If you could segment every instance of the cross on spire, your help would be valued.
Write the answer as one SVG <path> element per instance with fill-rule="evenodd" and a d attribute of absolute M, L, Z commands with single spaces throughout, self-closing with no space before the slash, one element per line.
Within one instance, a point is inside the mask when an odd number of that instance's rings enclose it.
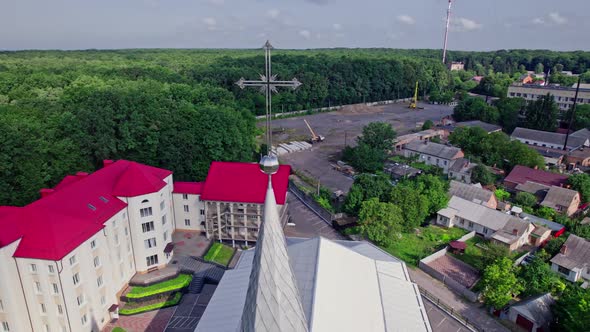
<path fill-rule="evenodd" d="M 277 76 L 272 74 L 271 57 L 271 51 L 273 48 L 268 39 L 263 47 L 265 51 L 265 73 L 260 75 L 260 80 L 246 80 L 242 77 L 235 83 L 242 89 L 249 87 L 259 87 L 261 92 L 265 94 L 266 98 L 266 108 L 265 112 L 266 116 L 267 148 L 267 155 L 271 156 L 272 144 L 271 115 L 272 113 L 272 93 L 277 91 L 277 87 L 289 87 L 294 90 L 298 88 L 302 83 L 295 78 L 289 81 L 276 80 Z"/>

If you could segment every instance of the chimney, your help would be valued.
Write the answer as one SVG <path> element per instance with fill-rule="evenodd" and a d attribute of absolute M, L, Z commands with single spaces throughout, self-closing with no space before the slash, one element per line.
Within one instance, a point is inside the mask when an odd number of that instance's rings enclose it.
<path fill-rule="evenodd" d="M 566 255 L 567 253 L 567 245 L 564 244 L 561 248 L 560 251 L 561 254 Z"/>
<path fill-rule="evenodd" d="M 46 197 L 50 195 L 55 191 L 54 189 L 44 188 L 39 190 L 41 197 L 42 198 Z"/>
<path fill-rule="evenodd" d="M 106 167 L 114 163 L 114 161 L 112 160 L 103 160 L 103 167 Z"/>
<path fill-rule="evenodd" d="M 518 235 L 518 230 L 517 229 L 513 229 L 512 234 L 514 235 Z"/>
<path fill-rule="evenodd" d="M 80 179 L 81 179 L 89 175 L 89 173 L 83 172 L 77 172 L 76 175 L 77 178 Z"/>

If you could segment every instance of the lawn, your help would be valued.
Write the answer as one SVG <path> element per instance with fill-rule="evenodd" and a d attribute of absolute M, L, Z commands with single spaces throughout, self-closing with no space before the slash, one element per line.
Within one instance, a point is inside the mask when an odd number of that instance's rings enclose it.
<path fill-rule="evenodd" d="M 224 266 L 227 266 L 233 255 L 234 249 L 221 243 L 215 242 L 210 248 L 207 253 L 204 257 L 205 260 L 214 262 Z"/>
<path fill-rule="evenodd" d="M 485 250 L 475 244 L 482 246 L 488 246 L 490 242 L 478 236 L 476 236 L 466 241 L 467 246 L 464 254 L 457 255 L 450 253 L 449 254 L 458 259 L 466 263 L 476 269 L 481 273 L 495 257 L 505 256 L 505 255 L 513 261 L 525 254 L 527 252 L 522 250 L 509 253 L 508 254 L 507 249 L 504 253 L 498 250 L 504 246 L 498 245 L 493 246 L 489 249 Z"/>
<path fill-rule="evenodd" d="M 182 297 L 182 293 L 177 292 L 172 298 L 165 301 L 147 305 L 143 306 L 131 303 L 126 303 L 125 307 L 119 310 L 119 314 L 124 315 L 131 315 L 153 310 L 167 307 L 177 305 L 180 301 Z"/>
<path fill-rule="evenodd" d="M 402 234 L 401 238 L 395 240 L 393 244 L 387 247 L 383 247 L 387 252 L 400 259 L 412 266 L 417 266 L 419 261 L 424 258 L 441 249 L 450 242 L 459 238 L 468 233 L 464 230 L 459 228 L 445 228 L 431 225 L 426 227 L 419 227 L 419 232 Z"/>
<path fill-rule="evenodd" d="M 180 274 L 178 277 L 165 281 L 148 286 L 133 286 L 132 288 L 125 296 L 130 299 L 134 299 L 141 298 L 170 291 L 177 290 L 181 289 L 188 286 L 192 279 L 192 275 L 186 274 Z"/>

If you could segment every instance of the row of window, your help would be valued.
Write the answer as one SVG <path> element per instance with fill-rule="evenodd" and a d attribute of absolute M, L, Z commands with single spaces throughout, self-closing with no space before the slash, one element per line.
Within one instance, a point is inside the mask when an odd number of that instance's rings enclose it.
<path fill-rule="evenodd" d="M 543 97 L 545 95 L 539 95 L 524 93 L 520 93 L 510 92 L 510 96 L 513 97 L 519 97 L 535 99 L 539 99 Z M 554 98 L 558 101 L 563 101 L 567 102 L 568 101 L 573 102 L 575 99 L 575 97 L 563 97 L 559 96 L 555 97 L 554 95 Z M 578 102 L 581 103 L 590 103 L 590 99 L 578 98 Z"/>

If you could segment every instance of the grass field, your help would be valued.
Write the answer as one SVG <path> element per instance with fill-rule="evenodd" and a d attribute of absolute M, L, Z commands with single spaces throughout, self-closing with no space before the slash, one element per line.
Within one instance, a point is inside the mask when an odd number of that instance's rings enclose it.
<path fill-rule="evenodd" d="M 192 275 L 184 274 L 180 274 L 179 276 L 173 279 L 158 283 L 148 286 L 133 286 L 131 290 L 125 296 L 130 299 L 135 299 L 153 295 L 162 293 L 174 290 L 181 289 L 188 286 L 192 279 Z"/>
<path fill-rule="evenodd" d="M 412 266 L 417 266 L 420 259 L 424 258 L 441 249 L 451 241 L 456 240 L 468 232 L 459 228 L 452 228 L 448 229 L 431 225 L 426 227 L 420 227 L 419 232 L 406 234 L 402 234 L 401 238 L 395 240 L 394 244 L 382 248 L 394 256 L 402 260 Z"/>
<path fill-rule="evenodd" d="M 507 249 L 500 251 L 498 249 L 504 246 L 490 244 L 490 242 L 478 236 L 476 236 L 466 241 L 467 246 L 464 253 L 459 255 L 448 253 L 452 256 L 466 263 L 476 269 L 481 273 L 490 264 L 491 264 L 495 257 L 505 256 L 514 261 L 515 260 L 527 252 L 523 250 L 519 250 L 509 253 Z M 487 250 L 482 248 L 479 246 L 488 247 L 490 248 Z"/>
<path fill-rule="evenodd" d="M 158 309 L 176 305 L 180 302 L 183 294 L 177 291 L 173 297 L 165 301 L 148 305 L 142 306 L 137 306 L 131 303 L 127 303 L 124 308 L 119 311 L 119 314 L 124 315 L 131 315 Z"/>
<path fill-rule="evenodd" d="M 204 257 L 205 260 L 214 262 L 222 265 L 227 266 L 233 255 L 234 249 L 221 243 L 215 242 L 211 247 L 207 253 Z"/>

